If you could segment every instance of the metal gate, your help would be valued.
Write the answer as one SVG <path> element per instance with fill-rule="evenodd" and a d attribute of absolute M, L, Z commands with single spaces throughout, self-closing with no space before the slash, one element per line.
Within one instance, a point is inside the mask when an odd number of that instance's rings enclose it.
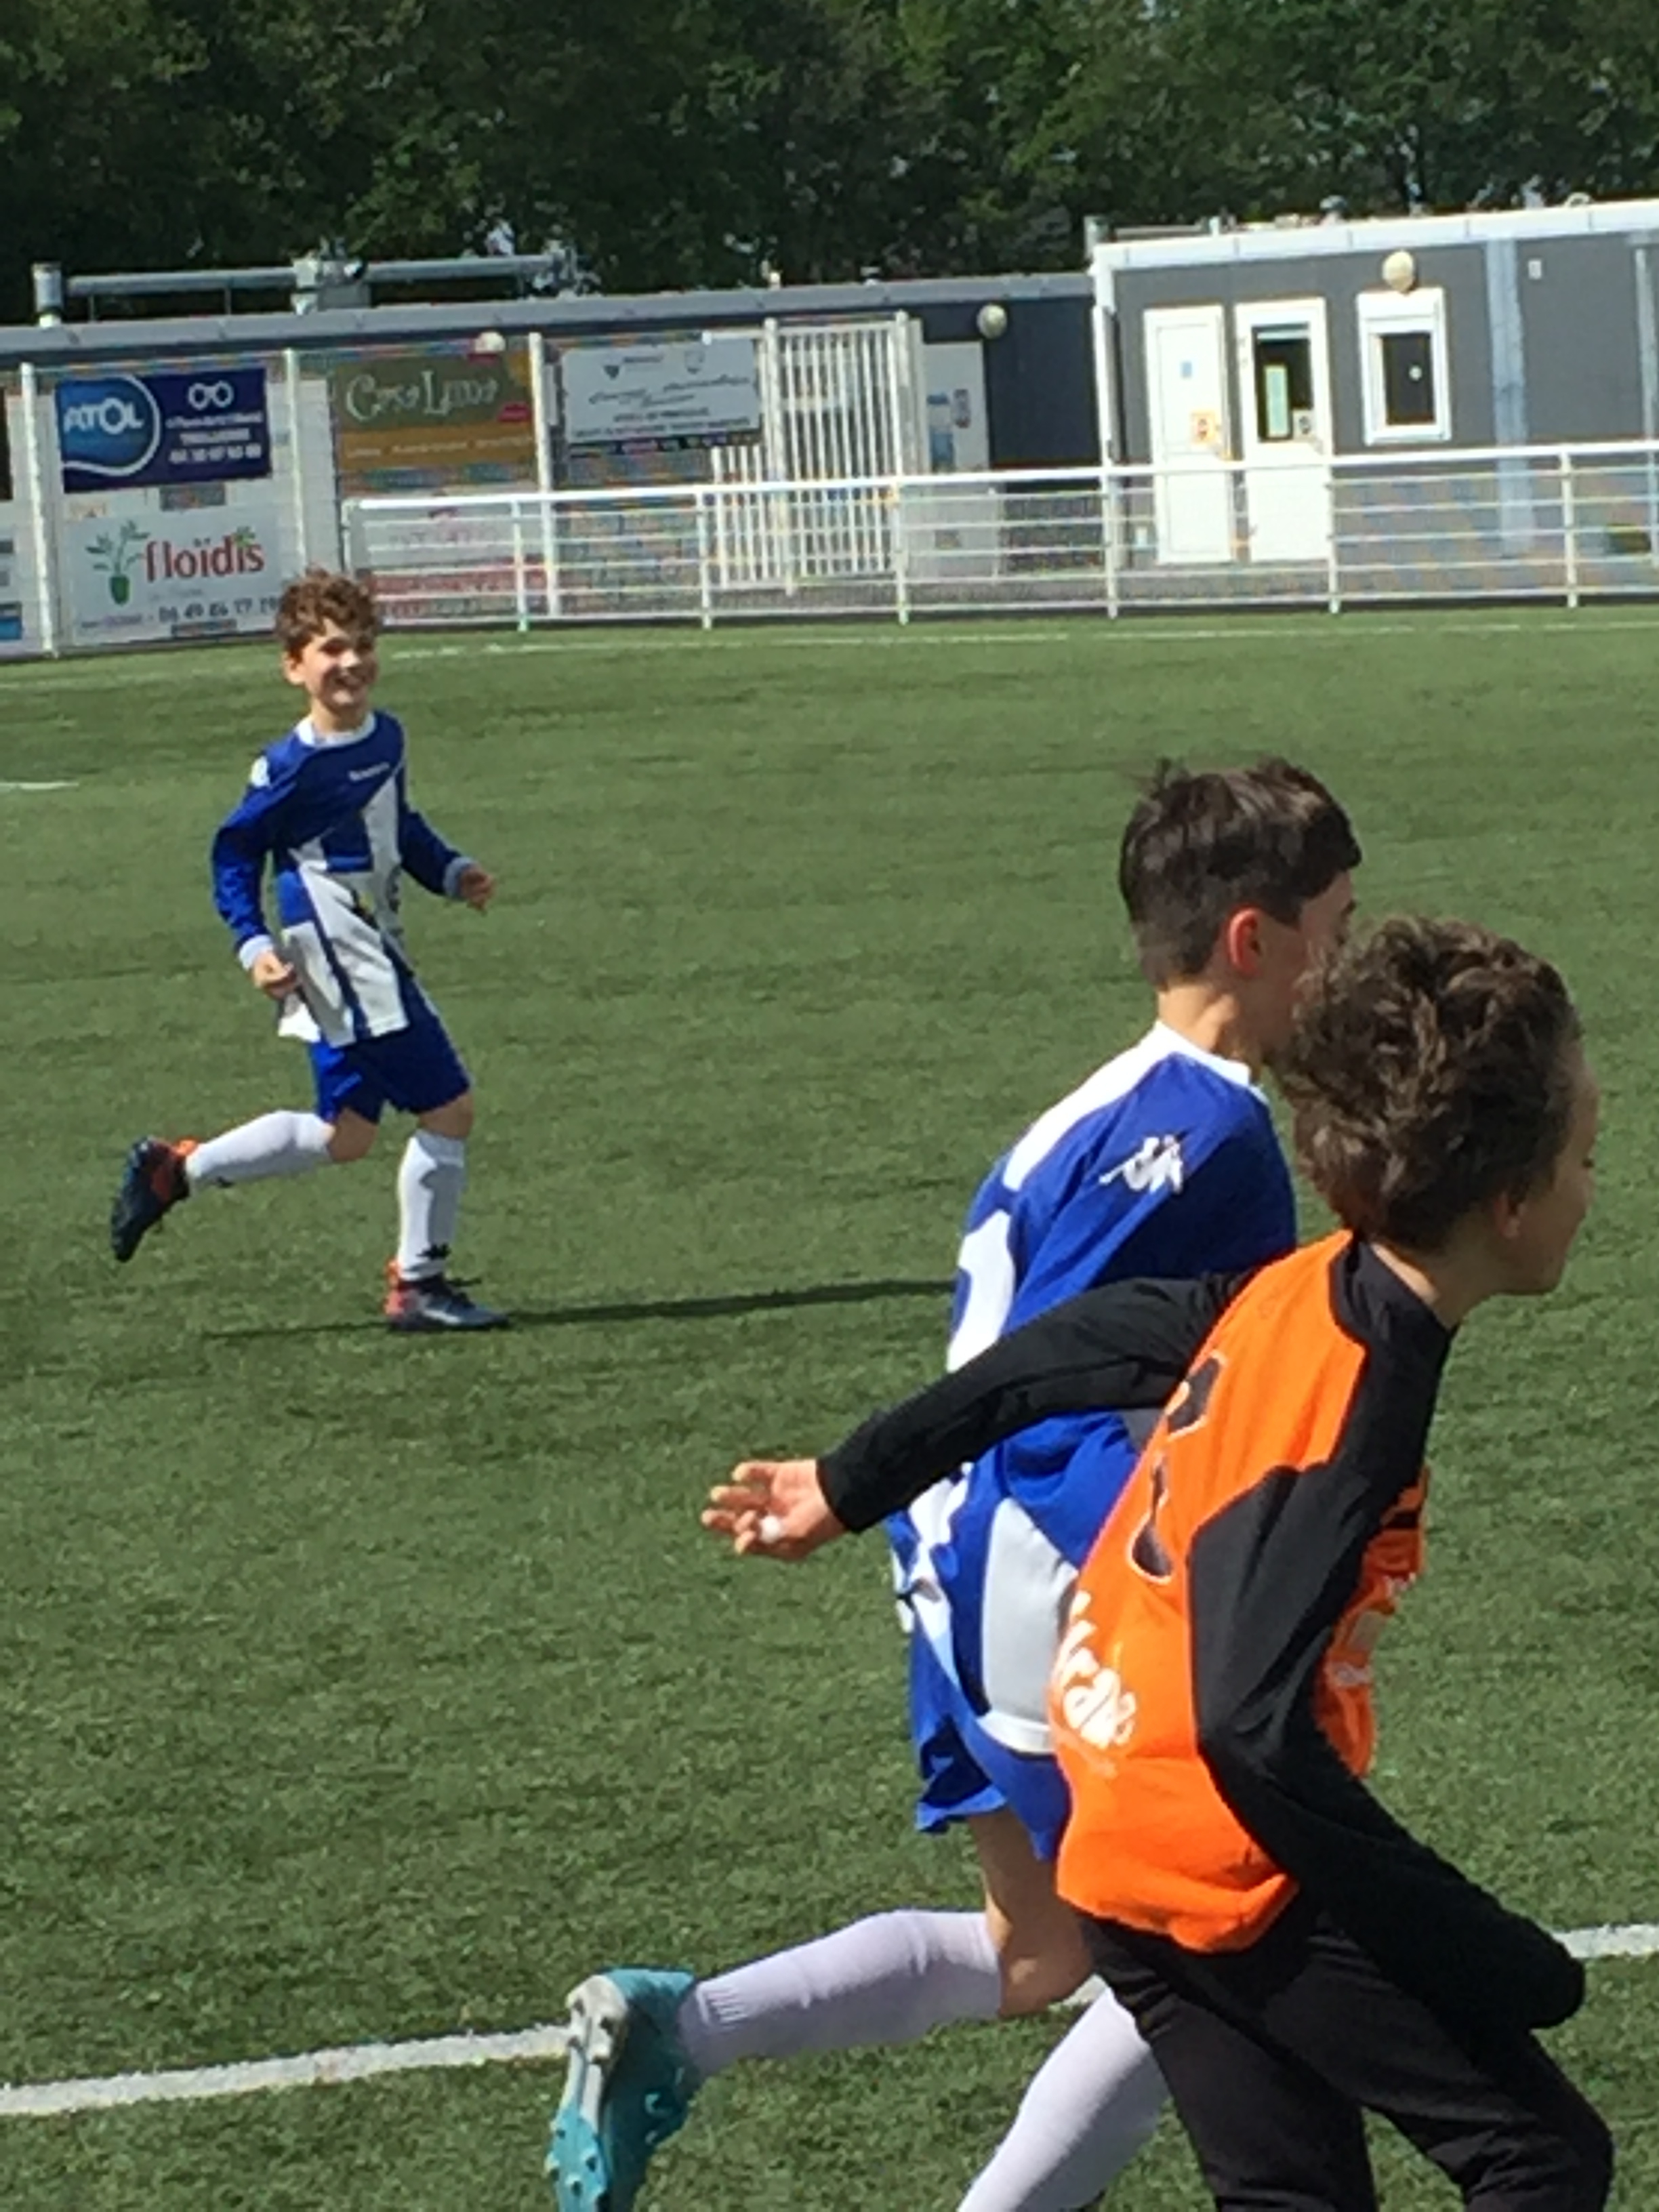
<path fill-rule="evenodd" d="M 782 587 L 787 592 L 816 582 L 891 574 L 895 514 L 891 493 L 867 481 L 914 471 L 922 465 L 917 404 L 919 325 L 902 313 L 878 319 L 811 325 L 765 325 L 757 338 L 763 432 L 759 442 L 712 449 L 713 479 L 723 484 L 756 484 L 753 498 L 723 499 L 717 503 L 714 574 L 717 589 L 730 592 Z"/>

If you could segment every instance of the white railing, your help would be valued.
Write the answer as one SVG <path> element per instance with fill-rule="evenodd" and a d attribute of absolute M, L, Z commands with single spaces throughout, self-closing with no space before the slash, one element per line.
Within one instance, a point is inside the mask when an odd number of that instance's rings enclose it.
<path fill-rule="evenodd" d="M 347 562 L 374 578 L 392 625 L 532 627 L 574 622 L 713 623 L 745 618 L 866 616 L 885 619 L 1021 611 L 1123 613 L 1490 599 L 1581 601 L 1659 596 L 1659 441 L 1322 458 L 1302 452 L 1242 463 L 1201 456 L 1170 467 L 1133 465 L 931 476 L 897 472 L 790 480 L 727 475 L 698 483 L 586 489 L 379 496 L 328 507 Z M 45 522 L 0 531 L 0 656 L 52 652 L 60 644 L 106 643 L 74 628 L 85 583 L 55 580 Z M 306 530 L 271 525 L 270 580 L 298 564 L 319 527 L 307 506 Z M 221 532 L 254 512 L 237 506 L 211 522 Z M 32 390 L 21 417 L 26 432 L 40 413 Z M 100 599 L 110 647 L 125 641 Z"/>
<path fill-rule="evenodd" d="M 627 489 L 362 499 L 345 508 L 348 558 L 374 578 L 390 623 L 516 625 L 575 621 L 714 622 L 757 617 L 866 614 L 895 617 L 1012 610 L 1132 611 L 1297 605 L 1323 606 L 1491 598 L 1562 601 L 1659 593 L 1659 442 L 1594 446 L 1182 464 L 963 475 L 853 477 L 815 482 L 720 482 Z"/>

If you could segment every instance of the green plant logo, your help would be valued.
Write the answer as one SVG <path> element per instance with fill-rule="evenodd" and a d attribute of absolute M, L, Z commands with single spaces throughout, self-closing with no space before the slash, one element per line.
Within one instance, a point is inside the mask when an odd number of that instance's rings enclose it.
<path fill-rule="evenodd" d="M 117 606 L 125 606 L 131 599 L 131 570 L 141 558 L 143 548 L 149 543 L 149 533 L 133 521 L 124 522 L 113 538 L 106 532 L 89 543 L 87 550 L 94 569 L 107 574 L 111 598 Z"/>

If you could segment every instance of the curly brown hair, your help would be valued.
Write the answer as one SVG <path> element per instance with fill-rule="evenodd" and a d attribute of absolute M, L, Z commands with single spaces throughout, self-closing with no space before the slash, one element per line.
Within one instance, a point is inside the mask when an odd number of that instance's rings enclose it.
<path fill-rule="evenodd" d="M 1315 775 L 1275 757 L 1243 769 L 1194 772 L 1170 761 L 1161 762 L 1124 830 L 1120 853 L 1119 884 L 1145 974 L 1156 989 L 1202 972 L 1228 917 L 1243 907 L 1256 907 L 1290 926 L 1299 921 L 1302 907 L 1361 860 L 1360 848 L 1346 812 Z"/>
<path fill-rule="evenodd" d="M 379 615 L 372 591 L 355 577 L 314 566 L 288 585 L 280 599 L 273 627 L 284 657 L 293 658 L 333 622 L 361 645 L 372 641 L 379 630 Z"/>
<path fill-rule="evenodd" d="M 1310 1180 L 1343 1223 L 1358 1234 L 1427 1252 L 1443 1249 L 1455 1223 L 1473 1208 L 1503 1194 L 1519 1198 L 1547 1180 L 1565 1144 L 1573 1103 L 1580 1020 L 1563 979 L 1553 967 L 1510 940 L 1469 923 L 1403 917 L 1390 919 L 1334 957 L 1313 983 L 1277 1073 L 1293 1115 L 1296 1148 Z"/>

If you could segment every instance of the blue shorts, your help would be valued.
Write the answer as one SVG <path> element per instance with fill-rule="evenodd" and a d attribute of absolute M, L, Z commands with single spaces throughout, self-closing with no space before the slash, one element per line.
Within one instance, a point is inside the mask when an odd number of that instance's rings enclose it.
<path fill-rule="evenodd" d="M 412 981 L 404 978 L 402 990 L 410 1020 L 404 1029 L 340 1048 L 319 1041 L 310 1045 L 318 1115 L 332 1124 L 345 1109 L 376 1123 L 386 1106 L 416 1115 L 445 1106 L 471 1088 L 471 1079 L 434 1008 Z"/>
<path fill-rule="evenodd" d="M 1022 1821 L 1040 1858 L 1055 1858 L 1069 1814 L 1069 1793 L 1059 1765 L 1052 1756 L 1018 1754 L 987 1734 L 963 1692 L 939 1661 L 925 1635 L 910 1634 L 910 1709 L 914 1745 L 922 1783 L 915 1817 L 921 1832 L 938 1832 L 957 1821 L 1006 1807 Z"/>

